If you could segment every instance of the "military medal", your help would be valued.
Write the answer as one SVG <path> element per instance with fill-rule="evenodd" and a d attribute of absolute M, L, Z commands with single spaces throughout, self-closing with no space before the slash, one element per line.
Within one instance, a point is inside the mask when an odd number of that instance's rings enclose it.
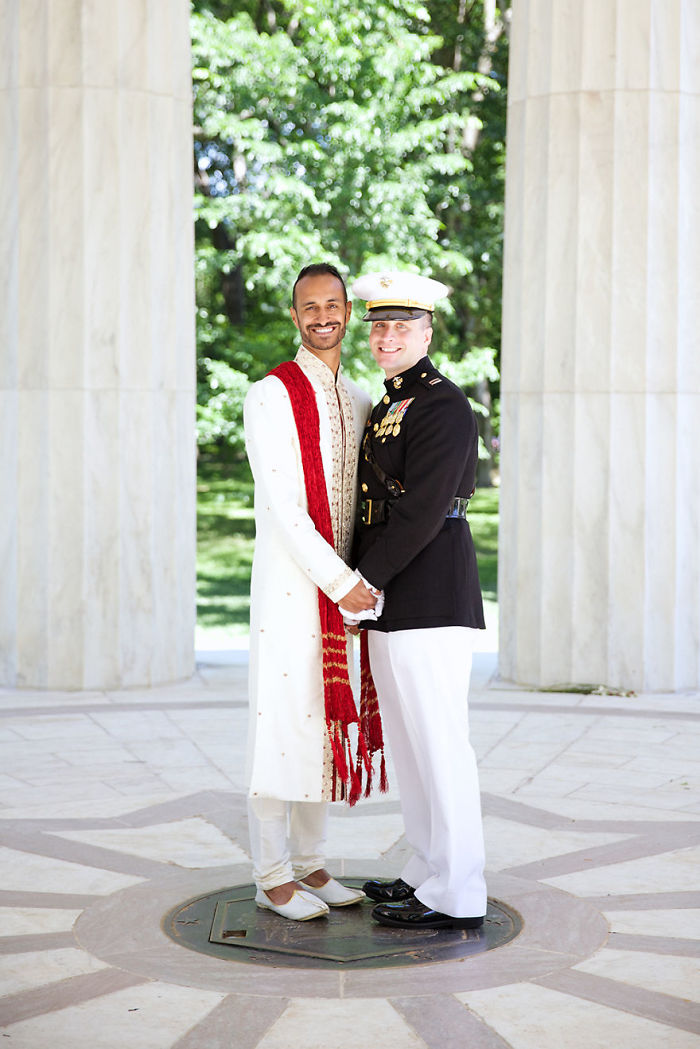
<path fill-rule="evenodd" d="M 375 435 L 384 441 L 387 435 L 398 436 L 400 432 L 400 425 L 407 409 L 415 398 L 410 398 L 403 401 L 394 403 L 379 424 L 375 424 Z"/>

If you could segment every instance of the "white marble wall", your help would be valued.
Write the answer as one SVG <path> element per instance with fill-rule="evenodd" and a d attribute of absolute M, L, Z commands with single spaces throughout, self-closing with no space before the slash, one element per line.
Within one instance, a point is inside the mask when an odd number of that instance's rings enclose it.
<path fill-rule="evenodd" d="M 194 340 L 189 3 L 179 0 L 0 0 L 0 441 L 0 685 L 84 689 L 154 684 L 188 676 L 193 668 L 195 493 L 194 394 Z"/>
<path fill-rule="evenodd" d="M 504 678 L 532 684 L 593 683 L 634 690 L 700 689 L 700 3 L 684 0 L 514 0 L 510 67 L 503 344 L 502 508 L 500 542 L 500 672 Z"/>

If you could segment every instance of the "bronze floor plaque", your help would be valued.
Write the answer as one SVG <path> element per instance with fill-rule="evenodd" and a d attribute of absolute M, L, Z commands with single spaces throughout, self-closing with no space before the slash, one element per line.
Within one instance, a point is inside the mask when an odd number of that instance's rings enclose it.
<path fill-rule="evenodd" d="M 489 899 L 487 914 L 483 927 L 477 930 L 405 930 L 381 926 L 371 918 L 372 901 L 342 908 L 331 908 L 329 917 L 295 923 L 254 905 L 255 886 L 246 884 L 200 897 L 180 905 L 165 916 L 163 930 L 177 942 L 191 949 L 221 958 L 261 965 L 333 969 L 354 969 L 425 964 L 482 954 L 514 939 L 523 927 L 518 913 L 500 901 Z M 359 887 L 365 879 L 347 878 L 342 883 Z"/>

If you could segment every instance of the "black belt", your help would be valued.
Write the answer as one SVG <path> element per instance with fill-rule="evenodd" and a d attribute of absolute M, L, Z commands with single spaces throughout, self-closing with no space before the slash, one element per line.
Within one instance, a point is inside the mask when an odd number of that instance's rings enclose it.
<path fill-rule="evenodd" d="M 392 508 L 399 499 L 369 499 L 360 501 L 358 511 L 361 524 L 367 526 L 378 524 L 387 521 Z M 465 497 L 455 497 L 446 514 L 446 518 L 459 518 L 466 519 L 469 499 Z"/>

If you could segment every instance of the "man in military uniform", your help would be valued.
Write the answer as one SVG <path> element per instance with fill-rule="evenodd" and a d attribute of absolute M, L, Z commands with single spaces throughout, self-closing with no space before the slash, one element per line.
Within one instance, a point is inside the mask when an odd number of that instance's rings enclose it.
<path fill-rule="evenodd" d="M 383 925 L 417 928 L 479 928 L 486 911 L 483 837 L 476 761 L 469 739 L 467 703 L 474 632 L 485 627 L 474 545 L 466 516 L 467 502 L 474 489 L 478 452 L 476 420 L 464 392 L 437 371 L 427 355 L 431 340 L 434 301 L 448 292 L 443 284 L 418 275 L 392 272 L 361 277 L 352 287 L 353 294 L 368 301 L 364 320 L 371 322 L 369 339 L 372 355 L 386 374 L 385 395 L 372 412 L 364 434 L 359 467 L 359 514 L 354 563 L 366 582 L 385 593 L 383 616 L 361 625 L 369 631 L 369 657 L 384 724 L 395 765 L 407 838 L 414 851 L 397 881 L 367 881 L 363 891 L 377 902 L 372 916 Z"/>

